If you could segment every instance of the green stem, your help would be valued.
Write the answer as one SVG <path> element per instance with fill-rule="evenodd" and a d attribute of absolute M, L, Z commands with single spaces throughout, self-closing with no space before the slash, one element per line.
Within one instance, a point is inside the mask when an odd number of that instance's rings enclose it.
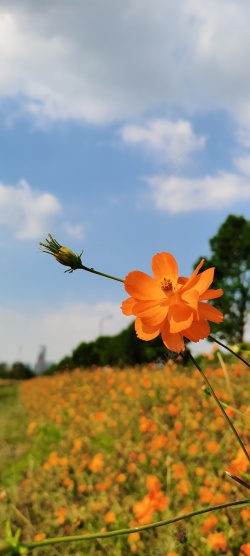
<path fill-rule="evenodd" d="M 92 268 L 87 267 L 83 265 L 82 264 L 79 268 L 92 273 L 108 278 L 114 280 L 121 282 L 124 282 L 124 280 L 113 276 L 97 271 Z"/>
<path fill-rule="evenodd" d="M 250 483 L 249 483 L 238 477 L 226 471 L 226 474 L 232 478 L 234 480 L 246 488 L 250 490 Z"/>
<path fill-rule="evenodd" d="M 226 349 L 239 359 L 245 364 L 249 367 L 250 367 L 250 364 L 238 354 L 232 350 L 232 349 L 225 345 L 221 342 L 215 338 L 210 334 L 209 336 L 212 340 L 220 345 Z"/>
<path fill-rule="evenodd" d="M 223 414 L 224 417 L 236 438 L 242 449 L 250 465 L 250 456 L 247 451 L 243 443 L 234 426 L 229 417 L 224 409 L 222 404 L 217 397 L 209 381 L 204 373 L 190 352 L 189 351 L 189 355 L 194 364 L 202 376 L 206 383 L 216 403 Z"/>
<path fill-rule="evenodd" d="M 237 501 L 208 507 L 207 508 L 188 513 L 181 516 L 166 520 L 156 522 L 148 525 L 144 525 L 136 527 L 116 530 L 114 531 L 73 536 L 52 538 L 41 541 L 19 545 L 19 547 L 23 547 L 31 550 L 38 547 L 67 542 L 78 541 L 82 541 L 94 539 L 115 537 L 121 535 L 127 535 L 131 533 L 136 532 L 148 530 L 174 523 L 179 521 L 188 519 L 201 514 L 236 506 L 243 505 L 250 505 L 250 499 L 245 499 Z"/>

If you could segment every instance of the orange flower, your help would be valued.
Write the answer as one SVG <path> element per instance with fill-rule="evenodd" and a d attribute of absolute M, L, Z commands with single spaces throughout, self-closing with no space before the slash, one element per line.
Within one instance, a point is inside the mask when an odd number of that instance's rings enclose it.
<path fill-rule="evenodd" d="M 140 453 L 137 458 L 139 462 L 143 463 L 146 459 L 146 454 L 142 453 Z"/>
<path fill-rule="evenodd" d="M 122 473 L 120 473 L 117 477 L 116 479 L 119 484 L 121 484 L 125 482 L 126 480 L 126 475 Z"/>
<path fill-rule="evenodd" d="M 227 497 L 222 493 L 218 492 L 214 494 L 213 502 L 216 506 L 217 503 L 218 505 L 221 504 L 225 504 L 227 500 Z"/>
<path fill-rule="evenodd" d="M 149 376 L 147 375 L 145 376 L 144 376 L 142 380 L 142 384 L 144 388 L 150 388 L 151 386 L 151 380 Z"/>
<path fill-rule="evenodd" d="M 250 556 L 250 543 L 245 544 L 241 545 L 240 549 L 246 556 Z"/>
<path fill-rule="evenodd" d="M 155 490 L 159 491 L 160 489 L 160 484 L 159 480 L 156 476 L 152 475 L 148 475 L 146 481 L 146 485 L 149 491 L 153 491 Z"/>
<path fill-rule="evenodd" d="M 223 533 L 221 532 L 217 532 L 219 533 L 212 533 L 208 536 L 207 540 L 213 550 L 226 550 L 227 546 L 227 541 Z"/>
<path fill-rule="evenodd" d="M 241 452 L 241 450 L 239 450 L 236 457 L 231 463 L 231 469 L 236 468 L 237 471 L 241 471 L 244 473 L 246 473 L 248 469 L 249 463 L 244 453 Z M 248 446 L 247 449 L 248 453 L 250 453 Z"/>
<path fill-rule="evenodd" d="M 209 452 L 213 453 L 217 453 L 219 451 L 220 447 L 218 443 L 214 441 L 209 441 L 211 442 L 206 443 L 206 447 Z"/>
<path fill-rule="evenodd" d="M 133 511 L 140 525 L 142 525 L 149 524 L 152 520 L 152 516 L 154 512 L 154 507 L 148 495 L 144 497 L 142 501 L 138 502 L 136 502 L 133 506 Z"/>
<path fill-rule="evenodd" d="M 201 467 L 197 467 L 195 470 L 195 474 L 198 476 L 200 476 L 204 475 L 205 471 L 205 469 Z"/>
<path fill-rule="evenodd" d="M 175 421 L 174 426 L 175 432 L 177 433 L 181 431 L 182 430 L 182 426 L 183 426 L 181 422 L 182 421 Z"/>
<path fill-rule="evenodd" d="M 152 439 L 151 444 L 151 451 L 153 452 L 157 450 L 157 449 L 161 449 L 162 447 L 166 446 L 167 442 L 167 440 L 166 436 L 162 433 L 156 437 Z"/>
<path fill-rule="evenodd" d="M 181 479 L 185 474 L 186 476 L 186 467 L 181 463 L 173 463 L 172 466 L 172 473 L 174 478 L 177 479 Z"/>
<path fill-rule="evenodd" d="M 132 473 L 131 474 L 135 472 L 136 468 L 136 466 L 134 462 L 132 462 L 128 464 L 127 469 L 128 473 Z"/>
<path fill-rule="evenodd" d="M 155 255 L 152 260 L 152 269 L 154 278 L 140 271 L 132 271 L 126 277 L 124 283 L 125 290 L 131 297 L 122 302 L 121 310 L 127 316 L 136 315 L 135 327 L 136 333 L 140 339 L 148 341 L 155 338 L 161 333 L 163 342 L 167 348 L 178 353 L 185 349 L 184 337 L 192 341 L 196 342 L 207 337 L 210 332 L 210 328 L 207 320 L 218 323 L 222 322 L 223 316 L 219 310 L 202 301 L 220 297 L 223 293 L 222 289 L 208 289 L 212 282 L 214 274 L 214 268 L 209 269 L 197 275 L 205 260 L 201 261 L 189 279 L 185 277 L 178 277 L 178 268 L 175 258 L 169 253 L 162 252 Z"/>
<path fill-rule="evenodd" d="M 189 453 L 192 455 L 196 455 L 199 451 L 199 449 L 197 445 L 195 444 L 191 444 L 188 448 Z"/>
<path fill-rule="evenodd" d="M 44 533 L 39 533 L 34 536 L 34 541 L 40 541 L 45 539 L 46 538 L 46 534 Z"/>
<path fill-rule="evenodd" d="M 210 514 L 203 523 L 202 526 L 202 532 L 205 534 L 211 530 L 214 529 L 218 522 L 218 521 L 217 517 L 213 514 Z"/>
<path fill-rule="evenodd" d="M 209 488 L 205 487 L 201 487 L 199 491 L 200 497 L 200 502 L 204 504 L 209 504 L 213 499 L 214 498 L 214 494 Z"/>
<path fill-rule="evenodd" d="M 103 457 L 101 453 L 97 453 L 89 464 L 89 469 L 94 473 L 98 473 L 102 468 L 104 463 L 103 461 Z"/>
<path fill-rule="evenodd" d="M 28 427 L 27 432 L 28 435 L 32 435 L 35 429 L 37 424 L 36 423 L 35 421 L 34 421 L 30 423 Z"/>
<path fill-rule="evenodd" d="M 176 489 L 180 495 L 185 495 L 189 493 L 191 488 L 191 484 L 187 479 L 183 479 L 179 481 L 176 486 Z"/>
<path fill-rule="evenodd" d="M 113 513 L 115 512 L 109 511 L 108 511 L 105 516 L 104 518 L 106 523 L 108 524 L 111 523 L 115 522 L 116 518 L 115 514 Z"/>
<path fill-rule="evenodd" d="M 137 532 L 133 532 L 135 533 L 130 533 L 128 536 L 128 541 L 130 544 L 136 542 L 140 540 L 140 534 Z"/>
<path fill-rule="evenodd" d="M 61 524 L 63 524 L 65 521 L 65 516 L 67 512 L 67 509 L 64 507 L 62 507 L 58 509 L 55 513 L 55 515 L 56 515 L 58 519 L 58 523 Z"/>
<path fill-rule="evenodd" d="M 172 403 L 171 403 L 167 405 L 167 410 L 169 414 L 169 415 L 174 416 L 178 415 L 179 411 L 179 407 Z"/>
<path fill-rule="evenodd" d="M 81 493 L 85 492 L 87 490 L 87 486 L 84 484 L 79 484 L 77 488 L 78 492 Z"/>
<path fill-rule="evenodd" d="M 244 521 L 248 521 L 249 520 L 250 522 L 250 508 L 248 507 L 246 508 L 245 508 L 240 512 L 241 514 L 241 516 Z"/>

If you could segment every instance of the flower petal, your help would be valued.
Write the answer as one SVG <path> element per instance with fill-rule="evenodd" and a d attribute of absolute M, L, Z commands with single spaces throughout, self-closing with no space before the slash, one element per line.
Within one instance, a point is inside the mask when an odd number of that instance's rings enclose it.
<path fill-rule="evenodd" d="M 177 283 L 179 285 L 185 285 L 188 281 L 189 279 L 186 277 L 179 277 Z"/>
<path fill-rule="evenodd" d="M 189 290 L 185 292 L 180 294 L 181 299 L 184 301 L 191 307 L 195 310 L 197 311 L 199 298 L 199 294 L 198 291 L 194 290 Z"/>
<path fill-rule="evenodd" d="M 124 282 L 124 286 L 127 293 L 138 300 L 146 300 L 161 299 L 163 296 L 162 291 L 155 279 L 151 277 L 145 273 L 140 271 L 131 271 L 126 277 Z"/>
<path fill-rule="evenodd" d="M 157 337 L 160 333 L 160 328 L 158 327 L 149 327 L 142 323 L 141 319 L 137 317 L 135 321 L 135 330 L 138 337 L 143 340 L 148 341 L 149 341 Z"/>
<path fill-rule="evenodd" d="M 198 275 L 190 278 L 180 291 L 181 295 L 183 293 L 182 292 L 190 289 L 194 289 L 199 292 L 199 295 L 202 295 L 209 287 L 213 280 L 214 274 L 214 267 L 209 269 L 208 269 Z"/>
<path fill-rule="evenodd" d="M 175 288 L 175 284 L 176 286 L 178 275 L 178 266 L 176 261 L 174 257 L 169 253 L 163 252 L 155 255 L 152 259 L 152 270 L 156 280 L 160 282 L 164 277 L 168 278 L 172 283 Z"/>
<path fill-rule="evenodd" d="M 210 327 L 206 320 L 202 318 L 198 321 L 193 321 L 189 329 L 185 330 L 184 335 L 185 337 L 191 341 L 196 342 L 207 337 L 209 335 L 210 331 Z"/>
<path fill-rule="evenodd" d="M 142 313 L 154 308 L 158 307 L 168 307 L 170 303 L 170 300 L 169 300 L 164 297 L 162 300 L 155 299 L 153 300 L 143 300 L 141 301 L 135 300 L 135 304 L 134 308 L 135 312 L 140 317 L 139 313 Z"/>
<path fill-rule="evenodd" d="M 219 323 L 223 321 L 223 314 L 216 308 L 206 303 L 200 302 L 198 304 L 198 310 L 200 315 L 207 320 L 217 323 Z"/>
<path fill-rule="evenodd" d="M 135 302 L 134 298 L 130 297 L 122 302 L 121 309 L 124 315 L 129 316 L 133 315 L 133 307 L 135 303 Z"/>
<path fill-rule="evenodd" d="M 189 307 L 183 304 L 183 305 L 179 304 L 175 304 L 170 306 L 168 314 L 168 319 L 170 326 L 170 334 L 177 333 L 183 331 L 188 328 L 189 328 L 194 318 L 194 314 L 193 310 Z"/>
<path fill-rule="evenodd" d="M 141 305 L 143 309 L 143 304 L 147 302 L 140 302 L 136 303 L 133 309 L 135 315 L 142 319 L 143 323 L 148 326 L 158 326 L 166 319 L 168 312 L 169 308 L 167 305 L 163 306 L 158 304 L 148 308 L 148 309 L 143 310 L 139 310 Z"/>
<path fill-rule="evenodd" d="M 197 275 L 200 269 L 203 265 L 205 261 L 205 259 L 202 259 L 193 272 L 190 278 L 191 279 Z"/>
<path fill-rule="evenodd" d="M 196 277 L 200 269 L 203 265 L 204 263 L 204 259 L 202 259 L 195 269 L 190 277 L 191 278 L 183 277 L 182 276 L 178 278 L 178 284 L 186 284 L 186 283 L 191 281 L 192 280 Z"/>
<path fill-rule="evenodd" d="M 170 350 L 174 352 L 179 353 L 185 349 L 185 347 L 182 334 L 178 333 L 170 333 L 169 325 L 168 321 L 166 321 L 161 334 L 164 345 Z"/>
<path fill-rule="evenodd" d="M 220 288 L 216 290 L 213 289 L 209 289 L 205 291 L 201 296 L 200 294 L 200 300 L 208 300 L 212 299 L 217 298 L 223 295 L 224 291 Z"/>

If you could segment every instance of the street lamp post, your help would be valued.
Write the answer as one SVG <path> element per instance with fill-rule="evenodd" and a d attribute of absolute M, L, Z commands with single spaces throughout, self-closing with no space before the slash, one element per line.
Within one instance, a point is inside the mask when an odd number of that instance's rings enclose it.
<path fill-rule="evenodd" d="M 105 316 L 100 320 L 99 327 L 99 336 L 102 336 L 103 334 L 103 325 L 105 321 L 111 318 L 113 318 L 113 315 L 111 314 L 106 316 Z"/>

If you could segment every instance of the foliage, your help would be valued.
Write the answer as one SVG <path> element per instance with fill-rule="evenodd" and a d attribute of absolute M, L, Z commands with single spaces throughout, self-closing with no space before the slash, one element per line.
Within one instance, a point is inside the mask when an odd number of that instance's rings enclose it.
<path fill-rule="evenodd" d="M 12 365 L 11 371 L 10 369 L 9 374 L 9 378 L 17 379 L 18 380 L 22 380 L 29 379 L 35 376 L 35 375 L 28 366 L 24 364 L 21 362 L 17 362 Z"/>
<path fill-rule="evenodd" d="M 2 362 L 1 364 L 0 362 L 0 379 L 7 378 L 8 374 L 8 368 L 6 364 L 7 363 Z"/>
<path fill-rule="evenodd" d="M 4 495 L 5 491 L 1 491 L 1 487 L 5 484 L 6 487 L 11 487 L 12 493 L 16 483 L 18 483 L 21 479 L 25 469 L 27 468 L 27 454 L 23 460 L 24 455 L 23 446 L 25 442 L 25 431 L 27 427 L 27 422 L 25 419 L 25 412 L 19 398 L 19 390 L 17 381 L 4 380 L 0 382 L 0 442 L 1 448 L 0 467 L 0 503 L 1 499 L 5 500 Z M 2 517 L 0 511 L 0 522 Z M 19 455 L 22 456 L 19 461 Z"/>
<path fill-rule="evenodd" d="M 219 339 L 224 338 L 230 344 L 234 344 L 243 341 L 244 332 L 250 308 L 250 221 L 247 221 L 243 216 L 229 215 L 225 221 L 220 227 L 216 235 L 209 240 L 211 254 L 210 258 L 201 257 L 198 259 L 205 258 L 204 269 L 215 266 L 215 276 L 213 284 L 213 288 L 222 288 L 224 292 L 223 296 L 210 302 L 223 312 L 224 318 L 223 322 L 218 325 L 214 324 L 211 325 L 211 330 Z"/>
<path fill-rule="evenodd" d="M 0 379 L 5 379 L 24 380 L 32 378 L 35 376 L 35 373 L 31 370 L 29 366 L 24 364 L 21 362 L 16 362 L 10 367 L 9 367 L 4 363 L 0 363 Z"/>

